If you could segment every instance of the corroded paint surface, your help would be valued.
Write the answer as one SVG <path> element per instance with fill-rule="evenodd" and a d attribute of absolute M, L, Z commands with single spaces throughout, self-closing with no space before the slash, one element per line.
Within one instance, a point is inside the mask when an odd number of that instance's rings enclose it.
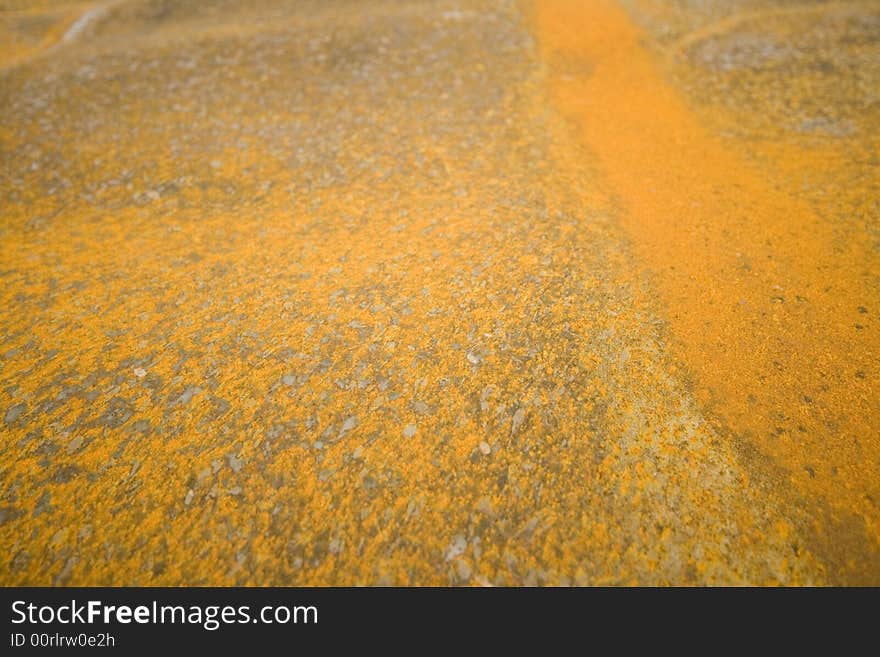
<path fill-rule="evenodd" d="M 765 11 L 725 17 L 729 2 L 702 17 L 667 4 L 628 2 L 629 10 L 653 29 L 654 42 L 636 28 L 621 8 L 609 2 L 557 2 L 539 3 L 537 13 L 549 58 L 564 62 L 551 82 L 561 106 L 599 157 L 621 206 L 621 217 L 666 306 L 678 356 L 689 368 L 699 401 L 736 437 L 770 461 L 769 482 L 812 509 L 809 528 L 838 576 L 847 581 L 877 581 L 880 531 L 880 422 L 877 365 L 880 336 L 872 314 L 878 305 L 877 180 L 877 130 L 880 120 L 867 80 L 880 81 L 880 70 L 858 64 L 877 57 L 877 5 L 815 6 L 783 11 L 763 3 Z M 687 95 L 671 85 L 678 76 Z"/>
<path fill-rule="evenodd" d="M 854 273 L 875 271 L 867 252 L 860 269 L 838 266 L 833 294 L 811 286 L 806 310 L 792 302 L 770 307 L 768 339 L 802 340 L 805 362 L 858 363 L 862 388 L 836 385 L 810 396 L 822 422 L 864 428 L 858 453 L 829 429 L 796 447 L 764 441 L 767 415 L 790 403 L 786 374 L 757 372 L 768 356 L 757 348 L 757 364 L 730 365 L 762 332 L 738 333 L 749 320 L 688 301 L 687 277 L 699 273 L 719 304 L 740 284 L 755 304 L 772 265 L 754 264 L 752 283 L 680 254 L 682 277 L 659 271 L 678 238 L 664 231 L 665 212 L 696 201 L 724 208 L 737 185 L 754 185 L 770 237 L 815 227 L 804 248 L 774 248 L 787 303 L 796 281 L 811 281 L 802 263 L 831 244 L 856 245 L 860 225 L 827 222 L 817 201 L 774 190 L 741 161 L 788 160 L 780 139 L 766 137 L 767 150 L 744 150 L 685 103 L 696 67 L 666 71 L 621 10 L 596 2 L 588 15 L 570 3 L 396 2 L 210 2 L 198 12 L 188 3 L 136 0 L 112 4 L 65 41 L 64 32 L 95 5 L 2 3 L 5 17 L 26 10 L 47 15 L 43 46 L 11 54 L 0 76 L 2 295 L 0 530 L 4 584 L 379 584 L 818 583 L 869 578 L 877 553 L 870 471 L 876 420 L 866 409 L 872 388 L 869 344 L 846 338 L 846 304 L 875 288 Z M 604 114 L 621 88 L 608 87 L 607 63 L 627 59 L 620 82 L 635 74 L 668 111 L 642 114 L 665 117 L 638 155 L 630 143 L 637 110 L 624 106 L 616 123 Z M 681 151 L 656 181 L 690 175 L 682 164 L 696 152 L 711 162 L 702 181 L 649 196 L 634 178 L 650 172 L 671 130 L 679 130 Z M 761 378 L 775 392 L 749 412 L 741 400 Z M 848 531 L 845 547 L 832 551 L 823 533 L 832 525 Z M 753 225 L 721 214 L 736 241 Z M 616 31 L 612 40 L 585 26 L 593 19 Z M 716 232 L 694 230 L 695 237 L 720 250 Z M 797 209 L 802 223 L 785 223 L 775 209 Z M 858 321 L 870 330 L 870 297 Z M 711 319 L 704 339 L 694 326 Z"/>

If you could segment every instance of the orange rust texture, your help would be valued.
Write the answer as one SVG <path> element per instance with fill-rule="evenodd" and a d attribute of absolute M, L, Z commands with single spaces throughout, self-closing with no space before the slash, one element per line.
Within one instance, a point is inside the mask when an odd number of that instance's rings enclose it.
<path fill-rule="evenodd" d="M 13 65 L 42 52 L 58 43 L 65 32 L 90 4 L 86 3 L 64 3 L 59 6 L 51 3 L 18 3 L 0 2 L 0 69 Z"/>
<path fill-rule="evenodd" d="M 876 233 L 867 206 L 877 193 L 877 182 L 844 161 L 862 159 L 877 145 L 878 123 L 868 123 L 855 138 L 816 149 L 815 139 L 795 141 L 764 130 L 759 143 L 738 137 L 737 128 L 786 113 L 786 94 L 832 105 L 844 99 L 815 84 L 806 72 L 795 70 L 773 86 L 745 78 L 763 93 L 748 106 L 732 104 L 730 89 L 719 94 L 718 74 L 699 75 L 679 61 L 680 70 L 672 72 L 656 43 L 636 27 L 618 5 L 603 0 L 587 3 L 553 0 L 534 4 L 537 29 L 551 68 L 551 86 L 560 107 L 598 158 L 622 209 L 621 218 L 664 303 L 676 343 L 675 354 L 686 364 L 702 402 L 734 435 L 742 437 L 781 469 L 779 486 L 788 486 L 818 507 L 814 523 L 829 551 L 846 539 L 836 533 L 864 533 L 868 538 L 859 549 L 835 555 L 843 573 L 859 582 L 877 577 L 880 534 L 880 395 Z M 634 16 L 648 4 L 654 24 L 677 25 L 666 4 L 630 2 Z M 791 21 L 779 20 L 780 41 L 796 41 Z M 685 95 L 670 83 L 677 71 L 694 93 Z M 818 194 L 805 193 L 820 174 L 828 176 Z M 836 215 L 848 215 L 849 222 L 841 228 Z"/>
<path fill-rule="evenodd" d="M 660 74 L 624 15 L 610 4 L 541 3 L 533 26 L 518 3 L 472 0 L 422 2 L 130 0 L 114 4 L 78 37 L 0 70 L 0 276 L 0 584 L 787 584 L 849 581 L 877 551 L 868 538 L 845 549 L 843 567 L 815 535 L 825 516 L 789 499 L 792 489 L 847 516 L 855 537 L 868 532 L 872 427 L 855 447 L 844 439 L 865 413 L 872 377 L 854 337 L 847 357 L 828 337 L 849 327 L 816 327 L 848 309 L 849 278 L 824 262 L 819 222 L 807 204 L 767 190 L 762 178 L 704 129 Z M 786 467 L 793 484 L 743 460 L 726 428 L 714 428 L 672 354 L 684 362 L 730 423 Z M 789 407 L 795 366 L 807 359 L 807 382 L 827 371 L 825 385 Z M 851 360 L 866 373 L 848 388 L 836 384 Z M 835 298 L 804 272 L 811 252 Z M 802 213 L 793 224 L 777 216 L 784 209 Z M 559 109 L 582 127 L 576 139 Z M 831 419 L 844 429 L 818 431 Z M 779 408 L 791 419 L 767 420 Z"/>

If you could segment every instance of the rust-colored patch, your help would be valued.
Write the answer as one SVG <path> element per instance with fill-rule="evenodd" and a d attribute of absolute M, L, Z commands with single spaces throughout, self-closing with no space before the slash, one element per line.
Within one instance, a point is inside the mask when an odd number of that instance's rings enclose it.
<path fill-rule="evenodd" d="M 783 467 L 788 485 L 818 504 L 829 504 L 834 522 L 863 524 L 873 546 L 841 556 L 846 577 L 860 580 L 878 572 L 880 529 L 880 416 L 877 412 L 879 335 L 874 317 L 880 305 L 869 283 L 873 261 L 865 252 L 858 234 L 844 242 L 793 186 L 775 186 L 783 176 L 770 176 L 705 127 L 673 86 L 668 83 L 656 59 L 642 46 L 643 37 L 619 7 L 604 0 L 588 3 L 552 0 L 535 4 L 537 29 L 550 65 L 552 87 L 560 108 L 575 123 L 587 146 L 597 154 L 620 203 L 622 220 L 665 303 L 679 357 L 691 373 L 700 399 L 724 424 Z M 794 150 L 779 162 L 797 170 Z M 833 550 L 834 536 L 826 536 L 825 543 Z"/>
<path fill-rule="evenodd" d="M 0 72 L 0 152 L 10 166 L 0 168 L 0 331 L 0 555 L 0 582 L 7 584 L 616 584 L 823 583 L 830 573 L 813 551 L 804 519 L 784 504 L 790 486 L 765 487 L 710 424 L 670 360 L 654 294 L 632 257 L 600 172 L 548 99 L 542 61 L 516 3 L 276 0 L 242 3 L 135 0 L 121 3 L 76 39 Z M 652 113 L 622 106 L 620 121 L 605 120 L 596 151 L 603 156 L 631 217 L 646 209 L 657 245 L 642 248 L 714 283 L 714 268 L 681 257 L 674 231 L 663 232 L 663 211 L 730 192 L 720 171 L 742 164 L 710 138 L 693 145 L 690 116 L 656 75 L 621 17 L 611 13 L 612 38 L 579 51 L 575 41 L 597 37 L 589 28 L 574 35 L 559 83 L 565 107 L 578 107 L 595 65 L 601 110 L 621 99 L 607 86 L 644 76 L 683 145 L 676 167 L 708 146 L 715 173 L 691 195 L 685 185 L 654 200 L 638 181 L 669 148 L 669 126 L 642 132 L 646 154 L 631 146 L 638 116 L 651 129 Z M 683 245 L 719 250 L 715 233 L 698 223 Z M 782 322 L 803 305 L 783 290 L 786 303 L 768 306 Z M 620 63 L 620 78 L 606 76 L 590 47 Z M 678 174 L 673 169 L 654 174 L 666 186 Z M 690 312 L 693 294 L 669 306 Z M 731 369 L 750 386 L 753 370 Z M 720 287 L 706 292 L 710 301 L 726 299 Z"/>

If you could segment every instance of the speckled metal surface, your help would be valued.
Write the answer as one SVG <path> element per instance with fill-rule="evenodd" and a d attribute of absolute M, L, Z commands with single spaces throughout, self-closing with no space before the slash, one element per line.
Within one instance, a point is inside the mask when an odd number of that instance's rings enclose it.
<path fill-rule="evenodd" d="M 0 249 L 1 584 L 392 584 L 413 585 L 853 583 L 880 582 L 877 382 L 876 105 L 877 5 L 751 3 L 565 2 L 180 2 L 154 0 L 69 4 L 0 1 L 5 48 L 0 49 Z"/>

